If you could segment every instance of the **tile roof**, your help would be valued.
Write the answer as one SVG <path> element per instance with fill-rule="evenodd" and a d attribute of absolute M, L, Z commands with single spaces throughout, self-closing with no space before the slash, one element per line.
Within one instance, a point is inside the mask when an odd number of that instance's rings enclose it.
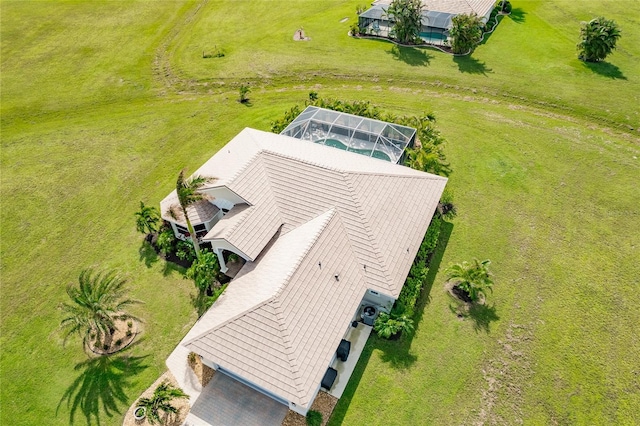
<path fill-rule="evenodd" d="M 476 13 L 479 17 L 483 17 L 493 9 L 495 5 L 495 0 L 422 0 L 423 11 L 433 11 L 454 14 L 467 14 Z M 393 0 L 378 0 L 374 2 L 377 5 L 388 6 Z"/>
<path fill-rule="evenodd" d="M 204 223 L 210 221 L 218 213 L 219 208 L 205 199 L 197 202 L 187 207 L 187 213 L 193 225 Z M 185 227 L 187 226 L 183 213 L 180 207 L 176 192 L 175 190 L 161 202 L 161 210 L 163 219 L 175 222 Z M 171 209 L 175 214 L 176 218 L 170 213 Z"/>
<path fill-rule="evenodd" d="M 215 237 L 235 241 L 234 246 L 252 253 L 253 262 L 248 262 L 214 305 L 196 324 L 184 340 L 187 347 L 239 375 L 299 405 L 308 405 L 336 349 L 366 290 L 374 289 L 397 298 L 434 212 L 447 179 L 380 160 L 280 135 L 246 128 L 195 173 L 219 177 L 217 184 L 226 185 L 251 205 L 238 205 L 210 231 L 206 238 Z"/>

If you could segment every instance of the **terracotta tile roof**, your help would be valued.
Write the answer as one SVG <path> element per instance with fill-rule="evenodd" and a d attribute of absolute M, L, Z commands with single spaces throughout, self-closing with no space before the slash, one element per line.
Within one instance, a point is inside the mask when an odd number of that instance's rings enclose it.
<path fill-rule="evenodd" d="M 250 206 L 237 206 L 207 235 L 234 240 L 237 247 L 260 252 L 253 262 L 248 262 L 214 305 L 196 324 L 184 340 L 189 349 L 265 388 L 301 406 L 308 406 L 323 375 L 366 290 L 373 289 L 397 297 L 434 212 L 447 179 L 380 160 L 280 135 L 245 129 L 195 173 L 220 177 L 217 183 L 224 184 L 248 202 Z"/>

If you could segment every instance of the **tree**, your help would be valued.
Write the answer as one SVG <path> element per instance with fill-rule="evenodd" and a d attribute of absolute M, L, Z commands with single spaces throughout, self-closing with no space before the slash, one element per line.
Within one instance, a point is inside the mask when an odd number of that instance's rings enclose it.
<path fill-rule="evenodd" d="M 155 389 L 151 398 L 140 398 L 137 406 L 146 408 L 146 417 L 152 425 L 157 423 L 164 424 L 164 420 L 160 416 L 161 411 L 167 415 L 170 413 L 174 414 L 179 412 L 179 409 L 172 405 L 171 402 L 177 398 L 190 398 L 182 389 L 172 386 L 168 381 L 164 381 Z"/>
<path fill-rule="evenodd" d="M 200 258 L 195 260 L 186 272 L 186 277 L 193 280 L 200 293 L 206 293 L 214 284 L 218 276 L 220 269 L 219 263 L 216 256 L 212 251 L 204 250 L 201 254 Z"/>
<path fill-rule="evenodd" d="M 200 258 L 200 249 L 196 234 L 187 213 L 188 207 L 196 203 L 205 199 L 207 197 L 199 191 L 205 184 L 214 180 L 214 178 L 210 178 L 199 176 L 194 176 L 186 180 L 184 168 L 179 175 L 176 184 L 176 190 L 179 203 L 179 206 L 171 206 L 169 213 L 176 221 L 179 217 L 178 207 L 180 208 L 180 212 L 184 217 L 191 240 L 192 240 L 197 260 Z"/>
<path fill-rule="evenodd" d="M 95 333 L 97 342 L 103 342 L 106 335 L 112 335 L 115 328 L 115 320 L 138 319 L 124 311 L 126 307 L 142 302 L 124 297 L 126 280 L 118 277 L 116 271 L 95 273 L 90 269 L 85 269 L 80 273 L 77 288 L 71 283 L 66 290 L 72 303 L 64 303 L 61 307 L 67 316 L 61 321 L 61 326 L 67 329 L 65 340 L 72 334 L 77 334 L 81 336 L 84 344 L 88 344 L 91 335 Z"/>
<path fill-rule="evenodd" d="M 250 100 L 247 96 L 248 94 L 251 90 L 249 86 L 247 85 L 242 84 L 239 89 L 239 102 L 242 103 L 246 103 Z"/>
<path fill-rule="evenodd" d="M 597 17 L 588 22 L 583 22 L 580 31 L 580 41 L 577 45 L 579 59 L 588 62 L 597 62 L 602 60 L 616 48 L 616 43 L 621 36 L 621 32 L 615 21 L 606 19 L 603 17 Z"/>
<path fill-rule="evenodd" d="M 455 286 L 467 293 L 472 302 L 478 301 L 480 295 L 484 295 L 487 289 L 491 290 L 493 285 L 488 268 L 490 264 L 490 260 L 480 261 L 475 259 L 470 263 L 465 261 L 457 264 L 451 265 L 446 271 L 449 280 L 454 279 L 458 281 Z"/>
<path fill-rule="evenodd" d="M 422 4 L 421 0 L 393 0 L 385 12 L 390 20 L 394 23 L 390 36 L 403 44 L 413 44 L 418 40 L 422 26 Z"/>
<path fill-rule="evenodd" d="M 464 54 L 472 52 L 482 39 L 482 23 L 479 17 L 475 13 L 471 14 L 461 14 L 452 18 L 452 28 L 448 31 L 452 40 L 451 45 L 453 52 L 457 54 Z"/>
<path fill-rule="evenodd" d="M 160 221 L 160 215 L 158 211 L 155 207 L 149 206 L 145 206 L 141 200 L 140 203 L 140 211 L 135 213 L 136 219 L 136 228 L 140 233 L 147 234 L 152 234 L 158 230 L 158 225 Z"/>
<path fill-rule="evenodd" d="M 429 144 L 418 148 L 406 148 L 407 156 L 405 161 L 405 165 L 414 169 L 442 176 L 449 176 L 452 171 L 449 165 L 446 161 L 443 153 L 438 147 Z"/>

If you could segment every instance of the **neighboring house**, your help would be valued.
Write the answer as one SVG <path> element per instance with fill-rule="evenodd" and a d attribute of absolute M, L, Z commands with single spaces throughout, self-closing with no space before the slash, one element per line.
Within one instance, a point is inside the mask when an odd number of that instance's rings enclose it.
<path fill-rule="evenodd" d="M 448 32 L 452 25 L 452 17 L 462 14 L 475 14 L 480 17 L 483 23 L 487 22 L 495 5 L 495 0 L 422 0 L 422 30 L 420 35 L 426 42 L 439 45 L 447 40 Z M 394 23 L 389 20 L 386 11 L 393 0 L 376 0 L 372 7 L 359 15 L 359 26 L 364 33 L 388 37 Z"/>
<path fill-rule="evenodd" d="M 201 167 L 194 174 L 218 178 L 202 190 L 210 200 L 193 209 L 192 223 L 206 233 L 201 241 L 210 242 L 225 272 L 224 253 L 233 252 L 247 261 L 225 292 L 197 322 L 166 362 L 170 369 L 182 368 L 189 350 L 201 355 L 204 363 L 267 395 L 303 415 L 308 411 L 318 392 L 328 367 L 336 360 L 336 350 L 348 332 L 352 321 L 361 319 L 364 305 L 371 305 L 378 311 L 389 311 L 401 290 L 447 181 L 443 178 L 377 159 L 303 140 L 246 128 Z M 180 230 L 181 223 L 168 215 L 167 209 L 175 200 L 175 190 L 161 204 L 163 217 Z"/>

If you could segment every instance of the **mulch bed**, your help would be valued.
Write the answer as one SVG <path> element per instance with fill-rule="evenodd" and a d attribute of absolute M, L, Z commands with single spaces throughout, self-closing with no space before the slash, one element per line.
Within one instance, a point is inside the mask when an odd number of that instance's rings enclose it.
<path fill-rule="evenodd" d="M 338 401 L 338 399 L 321 390 L 316 397 L 310 409 L 320 412 L 322 415 L 322 426 L 325 426 L 328 422 L 335 407 Z M 290 409 L 282 423 L 282 426 L 306 426 L 306 418 Z"/>
<path fill-rule="evenodd" d="M 216 371 L 202 363 L 201 357 L 196 355 L 193 361 L 188 360 L 189 366 L 191 367 L 203 388 L 207 385 L 214 375 Z"/>
<path fill-rule="evenodd" d="M 138 323 L 134 320 L 118 320 L 113 321 L 116 328 L 114 332 L 111 336 L 105 336 L 104 341 L 100 342 L 96 347 L 96 342 L 89 343 L 88 348 L 90 351 L 98 355 L 107 355 L 119 352 L 131 344 L 139 332 Z M 132 325 L 131 328 L 127 326 L 130 321 Z M 105 344 L 109 346 L 105 350 L 104 346 Z M 126 336 L 128 331 L 130 331 L 130 335 Z"/>
<path fill-rule="evenodd" d="M 188 398 L 177 398 L 172 401 L 172 405 L 180 411 L 175 415 L 169 415 L 165 417 L 163 425 L 167 426 L 179 426 L 183 424 L 190 409 L 189 400 Z M 139 420 L 135 420 L 134 414 L 139 398 L 129 408 L 124 417 L 123 426 L 149 426 L 151 425 L 146 418 Z M 155 390 L 164 380 L 168 380 L 174 387 L 179 387 L 173 375 L 168 371 L 166 371 L 146 390 L 139 397 L 148 397 L 152 396 Z"/>

